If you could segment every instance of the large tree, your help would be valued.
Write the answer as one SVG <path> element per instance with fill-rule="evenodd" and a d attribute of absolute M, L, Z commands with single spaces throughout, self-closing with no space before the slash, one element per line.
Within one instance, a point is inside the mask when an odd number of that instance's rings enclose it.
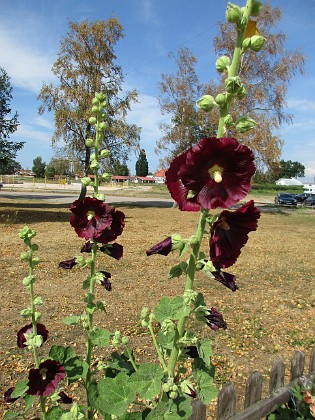
<path fill-rule="evenodd" d="M 302 163 L 295 161 L 288 160 L 288 161 L 281 160 L 279 165 L 278 172 L 279 177 L 284 178 L 304 177 L 305 175 L 305 167 Z"/>
<path fill-rule="evenodd" d="M 21 165 L 15 160 L 17 153 L 23 146 L 25 142 L 14 142 L 9 140 L 10 135 L 16 131 L 19 124 L 18 119 L 18 115 L 17 111 L 13 116 L 10 117 L 11 111 L 10 102 L 12 98 L 12 88 L 9 77 L 4 69 L 0 67 L 0 174 L 11 174 L 22 168 Z"/>
<path fill-rule="evenodd" d="M 83 162 L 87 173 L 90 157 L 90 149 L 85 146 L 85 140 L 94 136 L 94 128 L 89 122 L 91 103 L 95 92 L 103 92 L 107 96 L 106 120 L 107 128 L 104 134 L 102 147 L 107 148 L 110 152 L 107 171 L 111 173 L 112 167 L 117 160 L 126 161 L 131 149 L 138 146 L 140 130 L 138 126 L 126 123 L 126 116 L 133 102 L 137 101 L 137 92 L 134 90 L 122 93 L 123 75 L 121 67 L 117 65 L 114 50 L 116 44 L 124 35 L 122 26 L 117 19 L 111 19 L 92 22 L 86 20 L 80 23 L 69 21 L 69 31 L 61 42 L 58 57 L 52 68 L 53 73 L 59 81 L 59 86 L 43 84 L 38 98 L 42 103 L 39 108 L 40 115 L 46 110 L 54 113 L 55 129 L 52 142 L 63 141 L 68 148 L 74 150 Z"/>
<path fill-rule="evenodd" d="M 247 115 L 258 122 L 258 127 L 245 134 L 238 134 L 231 125 L 226 134 L 230 136 L 235 136 L 251 147 L 256 157 L 256 164 L 259 170 L 270 169 L 279 161 L 281 156 L 282 140 L 278 131 L 281 125 L 292 121 L 293 116 L 286 112 L 286 94 L 290 79 L 298 72 L 303 73 L 304 57 L 300 50 L 290 51 L 285 49 L 286 34 L 274 30 L 281 18 L 281 9 L 272 7 L 267 0 L 260 14 L 249 26 L 253 32 L 247 36 L 259 33 L 267 39 L 264 48 L 257 53 L 247 49 L 243 55 L 240 70 L 240 76 L 247 90 L 246 98 L 238 101 L 233 104 L 231 113 L 234 120 L 241 115 Z M 163 136 L 157 143 L 159 151 L 163 149 L 169 153 L 166 160 L 171 160 L 174 156 L 198 141 L 202 135 L 210 136 L 214 135 L 218 124 L 218 112 L 205 113 L 201 110 L 197 111 L 194 106 L 195 102 L 200 97 L 200 90 L 204 94 L 211 94 L 214 98 L 217 94 L 225 91 L 224 85 L 225 75 L 218 81 L 211 80 L 208 84 L 200 85 L 195 70 L 196 58 L 186 48 L 185 55 L 179 50 L 177 61 L 178 69 L 176 75 L 162 75 L 160 103 L 162 113 L 170 113 L 172 123 L 162 126 Z M 225 55 L 232 58 L 236 42 L 237 30 L 236 26 L 228 23 L 219 23 L 220 34 L 214 39 L 214 47 L 216 56 Z M 180 105 L 184 98 L 185 106 Z"/>
<path fill-rule="evenodd" d="M 45 174 L 46 165 L 45 161 L 44 163 L 41 156 L 37 156 L 33 161 L 33 163 L 32 170 L 37 178 L 44 178 Z"/>
<path fill-rule="evenodd" d="M 148 175 L 148 169 L 149 171 L 148 163 L 145 151 L 144 149 L 141 149 L 140 152 L 138 159 L 136 162 L 135 168 L 136 170 L 136 176 L 140 176 L 145 177 Z"/>

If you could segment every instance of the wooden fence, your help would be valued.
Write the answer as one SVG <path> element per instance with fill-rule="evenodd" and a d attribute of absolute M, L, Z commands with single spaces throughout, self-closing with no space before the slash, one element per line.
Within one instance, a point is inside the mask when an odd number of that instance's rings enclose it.
<path fill-rule="evenodd" d="M 273 411 L 277 405 L 280 405 L 288 402 L 290 398 L 290 394 L 289 389 L 293 387 L 299 379 L 303 376 L 305 363 L 305 356 L 303 352 L 297 350 L 291 362 L 290 379 L 290 383 L 284 385 L 285 371 L 285 364 L 281 361 L 276 361 L 272 367 L 270 372 L 269 389 L 269 396 L 262 398 L 262 391 L 263 379 L 261 374 L 257 371 L 253 371 L 247 379 L 245 394 L 244 410 L 240 412 L 236 413 L 236 401 L 237 397 L 234 385 L 230 383 L 225 384 L 218 395 L 217 413 L 216 420 L 259 420 L 265 417 Z M 206 406 L 198 401 L 193 402 L 193 414 L 189 420 L 206 420 Z M 311 352 L 308 372 L 305 375 L 308 376 L 315 373 L 315 345 Z"/>

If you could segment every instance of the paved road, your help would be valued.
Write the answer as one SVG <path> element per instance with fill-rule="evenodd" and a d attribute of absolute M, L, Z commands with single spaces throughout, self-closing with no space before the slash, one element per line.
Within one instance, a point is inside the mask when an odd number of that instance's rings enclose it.
<path fill-rule="evenodd" d="M 47 203 L 52 204 L 60 203 L 61 204 L 69 205 L 79 196 L 79 192 L 68 192 L 60 193 L 56 192 L 36 191 L 10 191 L 3 188 L 0 192 L 0 202 L 1 198 L 20 199 L 28 200 L 29 199 L 39 200 L 43 200 Z M 142 197 L 138 198 L 134 197 L 114 196 L 107 195 L 105 190 L 106 202 L 110 204 L 121 204 L 142 206 L 149 207 L 173 207 L 173 199 L 153 198 L 148 198 Z"/>

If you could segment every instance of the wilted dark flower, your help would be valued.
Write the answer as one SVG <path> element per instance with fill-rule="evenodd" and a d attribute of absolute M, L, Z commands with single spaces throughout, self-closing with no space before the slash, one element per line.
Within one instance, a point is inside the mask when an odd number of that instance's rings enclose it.
<path fill-rule="evenodd" d="M 186 392 L 184 393 L 192 398 L 197 398 L 197 393 L 193 388 L 188 385 L 187 384 L 187 389 L 188 387 L 189 392 Z"/>
<path fill-rule="evenodd" d="M 75 260 L 75 258 L 73 258 L 68 260 L 62 261 L 59 263 L 59 268 L 67 269 L 71 269 L 77 264 Z"/>
<path fill-rule="evenodd" d="M 111 274 L 105 271 L 100 271 L 103 275 L 103 280 L 101 280 L 101 283 L 107 291 L 111 291 L 112 289 L 112 285 L 110 281 L 108 280 L 111 278 Z"/>
<path fill-rule="evenodd" d="M 239 288 L 238 287 L 235 282 L 236 278 L 235 276 L 229 273 L 221 271 L 215 271 L 211 273 L 215 278 L 217 280 L 224 285 L 233 291 L 235 291 Z"/>
<path fill-rule="evenodd" d="M 195 358 L 199 357 L 199 355 L 198 350 L 196 346 L 185 346 L 184 349 L 186 354 L 191 358 Z"/>
<path fill-rule="evenodd" d="M 81 251 L 81 253 L 91 253 L 92 251 L 92 244 L 93 246 L 92 242 L 88 241 L 82 246 Z"/>
<path fill-rule="evenodd" d="M 203 138 L 198 144 L 192 147 L 182 154 L 174 159 L 166 173 L 166 183 L 172 197 L 179 205 L 180 210 L 193 211 L 198 211 L 201 207 L 207 209 L 212 209 L 220 207 L 227 208 L 235 204 L 247 195 L 250 189 L 250 180 L 255 171 L 254 156 L 250 149 L 243 145 L 239 144 L 237 140 L 233 138 Z"/>
<path fill-rule="evenodd" d="M 30 369 L 29 374 L 29 378 L 27 394 L 34 395 L 38 395 L 47 396 L 54 392 L 58 385 L 60 381 L 64 379 L 66 375 L 63 365 L 54 360 L 48 359 L 40 364 L 38 368 Z"/>
<path fill-rule="evenodd" d="M 217 308 L 212 307 L 209 315 L 205 315 L 205 317 L 207 320 L 207 324 L 210 328 L 214 330 L 218 330 L 219 328 L 226 329 L 227 327 L 227 325 L 223 318 L 222 314 L 216 309 Z"/>
<path fill-rule="evenodd" d="M 94 238 L 96 242 L 103 243 L 101 244 L 106 244 L 113 241 L 119 236 L 121 235 L 125 225 L 125 214 L 121 211 L 110 208 L 110 214 L 112 218 L 111 226 L 107 228 L 102 231 L 101 235 L 96 238 Z"/>
<path fill-rule="evenodd" d="M 87 239 L 94 239 L 100 236 L 105 229 L 110 227 L 113 219 L 112 214 L 112 208 L 107 204 L 95 198 L 85 197 L 83 201 L 77 200 L 73 202 L 70 208 L 71 212 L 73 213 L 70 218 L 70 224 L 75 230 L 78 236 Z"/>
<path fill-rule="evenodd" d="M 166 256 L 171 252 L 172 248 L 172 239 L 171 237 L 167 237 L 167 238 L 153 246 L 152 248 L 147 251 L 146 252 L 147 256 L 149 256 L 155 254 L 160 254 Z"/>
<path fill-rule="evenodd" d="M 25 334 L 32 334 L 33 332 L 33 327 L 32 323 L 23 327 L 18 331 L 17 336 L 17 344 L 19 348 L 23 348 L 26 347 L 25 342 L 26 342 L 26 338 Z M 42 336 L 43 340 L 43 342 L 46 342 L 48 338 L 48 331 L 44 325 L 40 323 L 37 323 L 37 334 Z"/>
<path fill-rule="evenodd" d="M 72 398 L 67 395 L 64 391 L 62 391 L 58 393 L 59 398 L 60 397 L 57 401 L 57 402 L 65 404 L 72 404 L 73 400 Z"/>
<path fill-rule="evenodd" d="M 241 252 L 241 248 L 245 245 L 248 239 L 248 232 L 257 230 L 258 220 L 260 216 L 260 212 L 254 205 L 253 199 L 234 212 L 226 210 L 222 211 L 215 223 L 213 224 L 210 241 L 210 257 L 215 267 L 219 269 L 229 267 L 235 263 Z"/>
<path fill-rule="evenodd" d="M 114 244 L 110 244 L 100 247 L 100 250 L 110 256 L 116 259 L 117 260 L 121 259 L 123 256 L 123 246 L 119 244 L 115 243 Z"/>
<path fill-rule="evenodd" d="M 16 401 L 19 397 L 15 398 L 12 398 L 11 395 L 13 392 L 15 388 L 14 387 L 10 387 L 9 389 L 4 392 L 4 402 L 8 403 L 12 403 Z"/>

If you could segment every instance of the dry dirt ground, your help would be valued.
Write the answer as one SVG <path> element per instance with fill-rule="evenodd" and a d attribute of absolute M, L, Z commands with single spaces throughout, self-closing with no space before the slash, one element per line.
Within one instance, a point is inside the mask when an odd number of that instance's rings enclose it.
<path fill-rule="evenodd" d="M 231 380 L 238 388 L 240 405 L 246 378 L 253 369 L 259 370 L 267 380 L 270 367 L 275 360 L 282 359 L 288 367 L 295 350 L 305 350 L 307 364 L 310 351 L 315 342 L 315 283 L 314 278 L 315 216 L 314 211 L 271 209 L 264 208 L 257 232 L 251 233 L 249 241 L 236 264 L 229 271 L 237 275 L 238 291 L 233 293 L 223 286 L 208 279 L 199 272 L 196 281 L 196 288 L 204 293 L 208 306 L 215 306 L 223 313 L 228 326 L 228 330 L 215 332 L 209 329 L 201 329 L 201 334 L 213 339 L 215 354 L 214 360 L 217 370 L 216 379 L 219 387 Z M 41 261 L 36 271 L 37 279 L 34 291 L 44 299 L 42 321 L 50 332 L 50 338 L 43 348 L 44 354 L 52 344 L 73 345 L 79 350 L 84 348 L 84 338 L 79 328 L 66 326 L 60 320 L 65 316 L 81 313 L 83 292 L 82 284 L 87 272 L 74 269 L 66 271 L 58 268 L 59 261 L 71 258 L 79 254 L 82 243 L 69 224 L 69 211 L 66 204 L 49 204 L 39 200 L 14 200 L 3 198 L 0 204 L 0 226 L 1 236 L 0 259 L 1 286 L 0 290 L 1 308 L 0 339 L 0 383 L 2 392 L 24 377 L 32 364 L 32 355 L 16 347 L 16 331 L 26 323 L 20 317 L 19 312 L 28 305 L 28 295 L 21 282 L 27 271 L 26 264 L 19 259 L 20 253 L 24 250 L 22 241 L 18 237 L 18 230 L 26 224 L 37 231 L 38 255 Z M 177 255 L 147 257 L 145 251 L 163 238 L 177 232 L 187 238 L 195 232 L 198 215 L 169 208 L 138 207 L 131 206 L 115 206 L 126 213 L 126 227 L 118 242 L 124 246 L 124 257 L 120 262 L 103 255 L 99 259 L 99 268 L 112 274 L 112 292 L 97 289 L 97 298 L 107 300 L 107 314 L 96 315 L 96 321 L 102 326 L 112 331 L 119 330 L 128 337 L 138 359 L 155 358 L 148 336 L 140 326 L 139 315 L 142 307 L 146 305 L 153 308 L 164 295 L 173 296 L 182 293 L 184 278 L 167 280 L 168 269 L 179 260 Z M 8 407 L 1 401 L 0 417 Z M 209 418 L 213 418 L 213 406 L 209 411 Z"/>

